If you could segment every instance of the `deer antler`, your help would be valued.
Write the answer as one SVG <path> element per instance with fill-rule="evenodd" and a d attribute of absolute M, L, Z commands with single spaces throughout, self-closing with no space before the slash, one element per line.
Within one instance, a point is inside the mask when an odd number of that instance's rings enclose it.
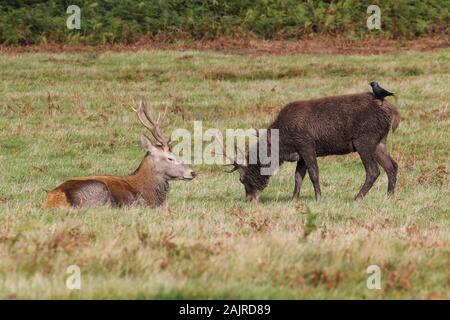
<path fill-rule="evenodd" d="M 233 169 L 232 169 L 227 173 L 231 173 L 237 170 L 241 167 L 245 166 L 247 164 L 238 164 L 236 160 L 232 157 L 228 155 L 224 146 L 221 141 L 221 139 L 217 136 L 215 137 L 218 139 L 216 139 L 220 145 L 222 149 L 222 155 L 224 156 L 232 162 L 231 164 L 227 164 L 229 165 L 233 165 Z M 238 152 L 242 153 L 242 151 L 237 147 Z"/>
<path fill-rule="evenodd" d="M 160 146 L 166 151 L 170 151 L 172 146 L 170 139 L 165 138 L 162 134 L 159 127 L 160 116 L 159 114 L 156 122 L 152 120 L 149 114 L 148 109 L 146 102 L 141 100 L 137 110 L 133 108 L 143 126 L 147 128 L 151 133 Z M 167 112 L 167 106 L 162 117 L 164 118 Z"/>

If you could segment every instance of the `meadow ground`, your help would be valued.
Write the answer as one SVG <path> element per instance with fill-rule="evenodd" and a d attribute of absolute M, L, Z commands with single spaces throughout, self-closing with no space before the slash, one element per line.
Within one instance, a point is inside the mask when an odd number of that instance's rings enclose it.
<path fill-rule="evenodd" d="M 450 49 L 433 52 L 406 52 L 372 56 L 342 55 L 288 55 L 258 56 L 202 51 L 162 51 L 5 54 L 0 62 L 0 298 L 395 298 L 450 298 L 449 140 Z M 285 164 L 263 193 L 260 204 L 243 202 L 243 190 L 236 173 L 227 175 L 220 166 L 195 165 L 198 177 L 190 182 L 173 182 L 167 205 L 156 209 L 148 208 L 61 210 L 41 209 L 45 192 L 69 177 L 93 174 L 129 174 L 136 168 L 143 155 L 137 139 L 143 131 L 131 109 L 137 99 L 146 98 L 155 110 L 171 110 L 163 130 L 168 134 L 175 128 L 192 129 L 194 120 L 202 120 L 204 128 L 236 128 L 265 127 L 284 104 L 295 100 L 369 90 L 368 82 L 375 79 L 398 95 L 393 101 L 401 112 L 402 120 L 398 131 L 388 137 L 388 145 L 400 168 L 396 199 L 386 198 L 387 180 L 384 171 L 364 201 L 356 203 L 351 200 L 364 180 L 364 171 L 357 154 L 319 159 L 323 199 L 316 203 L 309 178 L 305 180 L 299 204 L 290 202 L 295 164 Z M 79 265 L 83 284 L 80 290 L 69 290 L 66 286 L 68 265 Z M 381 291 L 366 288 L 367 267 L 375 264 L 381 269 Z"/>

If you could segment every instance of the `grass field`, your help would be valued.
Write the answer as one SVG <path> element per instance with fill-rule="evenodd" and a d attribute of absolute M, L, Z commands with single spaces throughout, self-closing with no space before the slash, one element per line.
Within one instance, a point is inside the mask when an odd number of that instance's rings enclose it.
<path fill-rule="evenodd" d="M 0 298 L 405 298 L 450 298 L 450 262 L 449 145 L 450 49 L 432 52 L 410 52 L 373 56 L 316 55 L 258 56 L 209 52 L 143 51 L 139 52 L 31 53 L 1 55 L 0 65 Z M 61 210 L 42 210 L 45 192 L 70 177 L 94 174 L 129 174 L 136 168 L 143 155 L 137 139 L 143 131 L 131 109 L 137 99 L 146 98 L 155 110 L 171 110 L 163 130 L 169 135 L 174 128 L 192 129 L 194 120 L 202 120 L 204 128 L 236 128 L 265 127 L 283 105 L 294 100 L 370 90 L 368 82 L 375 79 L 398 95 L 394 101 L 403 116 L 398 131 L 388 137 L 388 147 L 399 165 L 397 196 L 391 200 L 386 197 L 387 179 L 384 171 L 365 200 L 357 203 L 351 201 L 364 180 L 364 171 L 357 154 L 319 159 L 323 199 L 316 203 L 309 178 L 305 180 L 299 204 L 291 203 L 295 164 L 285 164 L 271 182 L 256 205 L 243 202 L 244 191 L 236 174 L 226 174 L 220 166 L 193 165 L 199 176 L 191 182 L 173 182 L 167 205 L 156 209 L 148 208 Z M 65 285 L 68 265 L 77 265 L 81 268 L 82 290 L 68 290 Z M 369 290 L 366 286 L 368 265 L 379 265 L 382 290 Z"/>

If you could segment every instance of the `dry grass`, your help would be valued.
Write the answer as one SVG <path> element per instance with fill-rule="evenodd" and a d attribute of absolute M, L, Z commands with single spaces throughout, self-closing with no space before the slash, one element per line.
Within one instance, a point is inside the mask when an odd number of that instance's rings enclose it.
<path fill-rule="evenodd" d="M 449 298 L 450 285 L 449 192 L 449 114 L 450 50 L 426 53 L 408 52 L 380 56 L 298 55 L 261 57 L 204 52 L 145 51 L 137 52 L 31 53 L 1 56 L 0 64 L 0 268 L 0 297 L 5 298 Z M 389 147 L 400 167 L 397 196 L 393 201 L 386 198 L 387 179 L 383 174 L 365 200 L 359 203 L 350 201 L 365 178 L 363 169 L 356 155 L 325 158 L 319 161 L 324 199 L 315 203 L 310 182 L 304 184 L 299 204 L 289 202 L 293 186 L 294 164 L 286 164 L 272 180 L 259 205 L 242 202 L 243 190 L 236 176 L 225 174 L 220 167 L 202 165 L 194 167 L 200 176 L 191 182 L 174 182 L 167 206 L 155 209 L 146 208 L 79 210 L 46 210 L 41 208 L 45 194 L 42 189 L 50 189 L 68 177 L 92 174 L 127 174 L 135 168 L 143 155 L 137 143 L 141 129 L 130 109 L 136 99 L 146 97 L 154 108 L 162 110 L 167 106 L 171 110 L 165 132 L 179 127 L 192 129 L 192 120 L 203 120 L 204 128 L 264 127 L 282 105 L 293 100 L 366 90 L 372 78 L 399 94 L 395 101 L 403 117 L 399 130 L 389 137 Z M 82 269 L 82 290 L 69 291 L 65 285 L 67 267 L 73 263 Z M 382 290 L 366 289 L 367 267 L 373 264 L 380 266 L 382 273 Z"/>

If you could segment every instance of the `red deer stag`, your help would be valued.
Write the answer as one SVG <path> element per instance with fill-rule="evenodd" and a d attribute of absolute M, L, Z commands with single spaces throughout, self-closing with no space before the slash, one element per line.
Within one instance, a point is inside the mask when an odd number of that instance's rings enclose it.
<path fill-rule="evenodd" d="M 295 174 L 295 185 L 293 195 L 293 201 L 298 199 L 302 182 L 307 170 L 313 185 L 316 199 L 320 198 L 319 172 L 317 158 L 329 155 L 342 155 L 358 151 L 366 172 L 365 181 L 354 200 L 359 200 L 363 198 L 373 185 L 380 173 L 378 165 L 382 166 L 388 177 L 388 195 L 394 195 L 398 165 L 387 152 L 386 143 L 389 130 L 395 131 L 400 121 L 400 116 L 397 110 L 393 105 L 386 101 L 382 103 L 371 93 L 362 93 L 328 97 L 290 103 L 283 108 L 268 129 L 279 129 L 279 165 L 285 161 L 297 162 Z M 248 164 L 248 156 L 245 164 L 239 164 L 234 160 L 234 171 L 239 171 L 241 183 L 245 186 L 246 197 L 248 201 L 258 200 L 263 189 L 267 186 L 270 175 L 261 175 L 261 161 L 254 164 Z M 268 133 L 265 137 L 269 146 L 272 141 Z M 259 143 L 253 148 L 258 148 Z"/>
<path fill-rule="evenodd" d="M 145 102 L 141 101 L 136 112 L 139 120 L 150 132 L 158 143 L 154 147 L 147 136 L 141 135 L 140 139 L 142 148 L 146 151 L 146 155 L 136 170 L 128 176 L 91 176 L 71 179 L 63 183 L 54 189 L 48 192 L 45 207 L 49 208 L 60 207 L 97 207 L 105 205 L 120 206 L 128 206 L 136 204 L 158 206 L 165 202 L 169 189 L 169 180 L 192 180 L 195 176 L 195 172 L 171 151 L 171 142 L 162 135 L 159 128 L 159 118 L 156 122 L 151 119 Z"/>

